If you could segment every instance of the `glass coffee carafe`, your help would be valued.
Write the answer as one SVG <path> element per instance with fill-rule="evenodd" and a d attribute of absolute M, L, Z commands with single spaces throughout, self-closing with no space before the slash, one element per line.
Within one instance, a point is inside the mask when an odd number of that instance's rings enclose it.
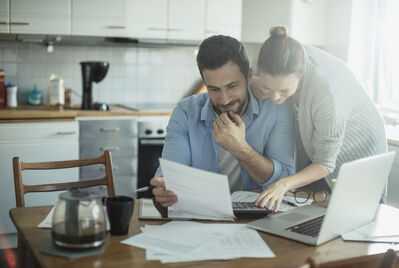
<path fill-rule="evenodd" d="M 106 216 L 100 197 L 92 193 L 80 190 L 76 188 L 73 188 L 68 191 L 60 195 L 57 203 L 55 207 L 52 222 L 52 236 L 54 244 L 61 247 L 70 248 L 91 248 L 100 246 L 104 244 L 106 236 Z"/>

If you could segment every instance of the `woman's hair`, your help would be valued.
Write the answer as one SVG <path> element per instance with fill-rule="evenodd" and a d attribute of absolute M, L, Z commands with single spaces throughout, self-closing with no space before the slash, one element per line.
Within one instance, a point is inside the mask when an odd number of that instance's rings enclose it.
<path fill-rule="evenodd" d="M 283 26 L 270 27 L 270 36 L 263 44 L 260 50 L 258 60 L 258 66 L 259 72 L 265 72 L 273 76 L 284 75 L 288 75 L 294 73 L 300 76 L 304 72 L 305 58 L 304 49 L 300 43 L 287 35 L 287 29 Z"/>
<path fill-rule="evenodd" d="M 219 35 L 215 36 L 212 36 L 204 40 L 199 47 L 199 51 L 197 55 L 197 63 L 201 76 L 204 69 L 214 70 L 221 67 L 226 64 L 230 60 L 237 64 L 241 72 L 244 76 L 246 80 L 248 79 L 249 67 L 249 61 L 244 47 L 239 41 L 234 38 L 228 36 Z"/>

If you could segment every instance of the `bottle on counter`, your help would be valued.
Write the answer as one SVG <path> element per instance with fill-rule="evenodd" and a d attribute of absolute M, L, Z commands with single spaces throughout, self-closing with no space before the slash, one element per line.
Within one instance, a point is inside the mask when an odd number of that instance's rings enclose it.
<path fill-rule="evenodd" d="M 17 86 L 11 83 L 8 83 L 6 87 L 7 93 L 7 99 L 6 103 L 8 107 L 17 107 L 18 103 L 17 102 Z"/>
<path fill-rule="evenodd" d="M 52 74 L 49 81 L 48 88 L 48 105 L 53 106 L 64 106 L 65 102 L 65 96 L 64 90 L 65 92 L 64 85 L 64 79 L 60 76 L 56 74 Z"/>
<path fill-rule="evenodd" d="M 5 75 L 4 70 L 0 69 L 0 108 L 3 108 L 5 106 L 6 102 L 6 94 L 5 79 Z"/>
<path fill-rule="evenodd" d="M 38 90 L 36 84 L 34 84 L 33 89 L 28 95 L 27 99 L 29 104 L 31 105 L 35 105 L 37 106 L 42 104 L 43 97 L 43 93 Z"/>

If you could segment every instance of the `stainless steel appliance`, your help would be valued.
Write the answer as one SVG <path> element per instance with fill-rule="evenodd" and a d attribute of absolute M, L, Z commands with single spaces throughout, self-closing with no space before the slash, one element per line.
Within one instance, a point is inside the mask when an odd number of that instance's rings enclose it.
<path fill-rule="evenodd" d="M 101 246 L 105 242 L 106 236 L 106 218 L 100 197 L 91 193 L 78 190 L 78 188 L 72 188 L 72 189 L 60 195 L 57 203 L 55 207 L 52 223 L 52 235 L 53 241 L 57 246 L 69 248 L 75 248 L 79 249 L 84 248 L 89 248 Z"/>
<path fill-rule="evenodd" d="M 153 178 L 156 171 L 159 165 L 159 158 L 161 157 L 163 146 L 165 142 L 166 131 L 167 123 L 168 125 L 169 116 L 159 116 L 155 117 L 147 117 L 142 119 L 145 121 L 139 121 L 138 126 L 138 174 L 137 181 L 138 179 L 137 189 L 149 185 L 151 178 Z M 146 197 L 150 198 L 154 197 L 151 191 L 144 192 L 138 193 L 138 198 Z"/>

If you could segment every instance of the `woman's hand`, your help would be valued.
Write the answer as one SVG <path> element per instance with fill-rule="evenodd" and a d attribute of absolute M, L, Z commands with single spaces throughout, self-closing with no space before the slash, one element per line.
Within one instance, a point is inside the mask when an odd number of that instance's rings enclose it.
<path fill-rule="evenodd" d="M 249 86 L 252 92 L 255 96 L 257 98 L 261 100 L 265 99 L 269 97 L 268 93 L 264 88 L 259 78 L 260 77 L 253 76 L 252 78 Z"/>
<path fill-rule="evenodd" d="M 269 186 L 260 194 L 258 198 L 255 202 L 255 205 L 261 208 L 265 207 L 268 203 L 267 207 L 268 209 L 272 209 L 274 204 L 275 205 L 274 212 L 277 212 L 283 199 L 284 194 L 289 190 L 287 185 L 284 179 L 280 179 Z"/>
<path fill-rule="evenodd" d="M 158 177 L 156 178 L 152 178 L 150 182 L 151 185 L 155 187 L 152 191 L 154 195 L 156 200 L 160 203 L 162 207 L 167 207 L 172 205 L 177 202 L 177 197 L 172 191 L 166 190 L 165 185 L 165 183 L 163 177 Z"/>

